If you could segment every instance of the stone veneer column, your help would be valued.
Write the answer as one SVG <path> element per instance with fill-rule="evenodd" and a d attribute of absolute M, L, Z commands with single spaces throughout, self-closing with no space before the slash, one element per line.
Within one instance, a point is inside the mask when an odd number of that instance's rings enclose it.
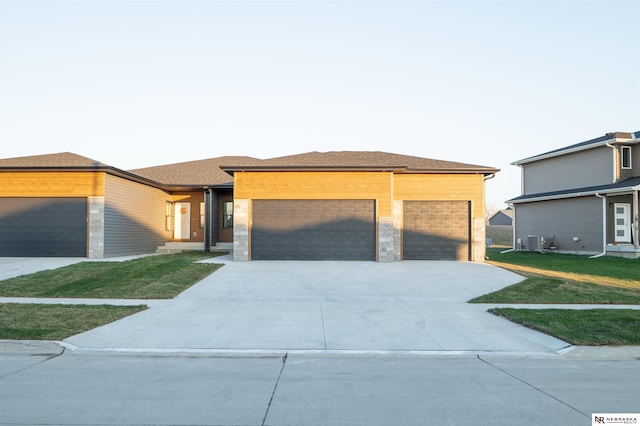
<path fill-rule="evenodd" d="M 402 252 L 401 238 L 403 215 L 403 201 L 394 201 L 392 206 L 393 212 L 393 240 L 394 260 L 398 261 L 403 259 L 401 256 Z"/>
<path fill-rule="evenodd" d="M 234 221 L 233 228 L 234 234 L 233 249 L 234 261 L 249 261 L 249 199 L 234 199 Z"/>
<path fill-rule="evenodd" d="M 104 258 L 104 226 L 105 198 L 102 196 L 97 196 L 95 197 L 88 197 L 88 249 L 88 258 Z"/>
<path fill-rule="evenodd" d="M 472 261 L 481 262 L 485 260 L 486 250 L 486 227 L 484 218 L 473 218 L 473 236 L 472 241 L 473 247 L 471 252 L 472 254 Z"/>
<path fill-rule="evenodd" d="M 394 236 L 393 217 L 379 217 L 378 222 L 378 262 L 394 262 Z"/>

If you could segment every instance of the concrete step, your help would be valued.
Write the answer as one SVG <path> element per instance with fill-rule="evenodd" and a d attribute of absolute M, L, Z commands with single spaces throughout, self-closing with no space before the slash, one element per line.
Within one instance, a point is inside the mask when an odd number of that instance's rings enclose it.
<path fill-rule="evenodd" d="M 200 242 L 166 242 L 163 246 L 159 246 L 156 251 L 156 253 L 178 253 L 184 251 L 204 251 L 204 243 Z M 229 242 L 220 242 L 210 248 L 212 252 L 233 252 L 233 243 Z"/>

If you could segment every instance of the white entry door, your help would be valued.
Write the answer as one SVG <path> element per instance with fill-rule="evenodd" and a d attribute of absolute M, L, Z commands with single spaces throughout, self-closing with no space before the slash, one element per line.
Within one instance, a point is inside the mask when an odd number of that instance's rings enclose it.
<path fill-rule="evenodd" d="M 179 240 L 189 240 L 191 231 L 190 230 L 190 211 L 191 203 L 180 202 L 174 204 L 174 239 Z"/>
<path fill-rule="evenodd" d="M 615 235 L 615 242 L 631 242 L 631 238 L 630 231 L 631 233 L 630 212 L 630 204 L 626 203 L 614 203 L 614 215 L 615 225 L 614 229 Z"/>

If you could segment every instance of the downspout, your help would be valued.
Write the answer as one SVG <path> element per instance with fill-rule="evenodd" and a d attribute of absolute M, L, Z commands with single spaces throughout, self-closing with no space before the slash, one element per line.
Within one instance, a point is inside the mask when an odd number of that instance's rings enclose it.
<path fill-rule="evenodd" d="M 607 235 L 606 228 L 606 197 L 602 196 L 599 192 L 595 192 L 595 196 L 601 198 L 602 200 L 602 218 L 603 240 L 603 252 L 589 257 L 591 259 L 600 257 L 606 255 L 606 233 Z"/>

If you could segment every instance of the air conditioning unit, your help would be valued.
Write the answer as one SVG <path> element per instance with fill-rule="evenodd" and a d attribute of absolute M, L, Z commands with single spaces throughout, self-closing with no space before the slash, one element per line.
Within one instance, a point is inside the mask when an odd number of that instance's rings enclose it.
<path fill-rule="evenodd" d="M 532 235 L 528 235 L 528 244 L 527 246 L 530 251 L 542 251 L 544 242 L 544 238 L 542 236 Z"/>

